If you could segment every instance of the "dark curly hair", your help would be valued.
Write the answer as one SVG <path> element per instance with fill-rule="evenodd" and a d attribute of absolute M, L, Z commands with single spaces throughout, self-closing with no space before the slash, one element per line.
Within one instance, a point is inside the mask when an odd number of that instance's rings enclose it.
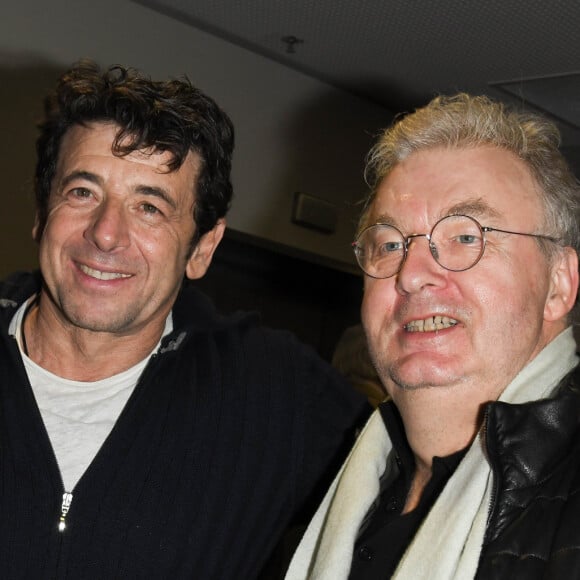
<path fill-rule="evenodd" d="M 193 217 L 196 227 L 192 248 L 228 211 L 232 195 L 230 176 L 234 137 L 233 126 L 228 116 L 209 98 L 185 79 L 160 82 L 153 81 L 136 70 L 119 66 L 112 66 L 104 70 L 91 60 L 81 60 L 60 77 L 55 92 L 45 98 L 45 119 L 39 124 L 40 134 L 37 140 L 37 161 L 35 177 L 35 190 L 38 222 L 37 241 L 41 236 L 47 220 L 49 195 L 56 168 L 62 137 L 73 126 L 102 121 L 115 123 L 119 128 L 113 147 L 114 155 L 123 156 L 137 150 L 149 148 L 171 152 L 170 171 L 178 170 L 191 150 L 201 157 L 201 167 L 197 182 Z"/>

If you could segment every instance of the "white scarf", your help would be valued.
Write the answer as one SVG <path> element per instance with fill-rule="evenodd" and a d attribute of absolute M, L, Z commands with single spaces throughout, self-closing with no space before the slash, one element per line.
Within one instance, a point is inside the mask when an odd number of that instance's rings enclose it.
<path fill-rule="evenodd" d="M 362 521 L 379 492 L 379 479 L 383 475 L 392 446 L 379 411 L 375 411 L 369 420 L 312 520 L 292 560 L 285 580 L 342 580 L 349 576 L 354 544 Z M 401 560 L 393 577 L 397 580 L 463 580 L 474 577 L 477 570 L 490 503 L 491 481 L 491 469 L 484 455 L 479 433 L 430 511 Z M 515 405 L 548 397 L 564 376 L 579 363 L 571 326 L 545 347 L 514 379 L 498 399 Z"/>

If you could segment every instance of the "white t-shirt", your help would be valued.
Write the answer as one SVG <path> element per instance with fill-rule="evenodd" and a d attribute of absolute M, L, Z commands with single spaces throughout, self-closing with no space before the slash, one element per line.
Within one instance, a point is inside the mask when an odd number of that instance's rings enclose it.
<path fill-rule="evenodd" d="M 62 378 L 47 371 L 32 361 L 23 351 L 21 330 L 23 318 L 31 298 L 17 310 L 11 322 L 9 332 L 17 340 L 32 389 L 56 457 L 66 491 L 71 492 L 94 458 L 108 436 L 137 383 L 140 376 L 151 356 L 158 349 L 159 343 L 146 358 L 127 370 L 108 378 L 92 382 L 75 381 Z M 167 320 L 163 336 L 172 331 L 172 318 L 170 313 Z"/>

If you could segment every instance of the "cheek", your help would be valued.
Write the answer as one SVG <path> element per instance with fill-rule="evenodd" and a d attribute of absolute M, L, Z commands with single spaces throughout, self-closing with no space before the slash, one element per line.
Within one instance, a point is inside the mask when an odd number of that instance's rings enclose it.
<path fill-rule="evenodd" d="M 466 291 L 470 293 L 468 300 L 472 305 L 474 314 L 472 340 L 481 343 L 483 348 L 499 357 L 503 357 L 517 349 L 517 345 L 528 342 L 526 336 L 532 341 L 542 324 L 547 289 L 546 272 L 532 266 L 528 269 L 516 268 L 501 273 L 497 270 L 490 273 L 488 278 L 477 281 Z"/>
<path fill-rule="evenodd" d="M 171 254 L 171 250 L 165 244 L 165 251 L 161 251 L 164 245 L 157 237 L 145 236 L 138 236 L 134 238 L 135 240 L 135 244 L 140 250 L 140 252 L 146 259 L 155 261 L 164 259 L 163 253 L 165 255 L 165 259 L 168 260 Z"/>
<path fill-rule="evenodd" d="M 50 238 L 52 242 L 57 244 L 83 234 L 89 226 L 90 222 L 90 214 L 83 212 L 74 212 L 67 207 L 61 204 L 54 207 L 49 213 L 45 222 L 42 234 L 42 238 Z"/>
<path fill-rule="evenodd" d="M 543 306 L 549 284 L 549 272 L 539 264 L 531 262 L 527 264 L 513 265 L 509 268 L 489 272 L 486 278 L 473 285 L 472 290 L 478 302 L 498 308 L 498 314 L 504 311 L 530 311 Z"/>
<path fill-rule="evenodd" d="M 79 236 L 79 223 L 59 219 L 56 216 L 49 219 L 46 223 L 39 241 L 39 255 L 50 255 L 59 254 L 65 247 Z"/>
<path fill-rule="evenodd" d="M 134 245 L 143 258 L 150 264 L 158 264 L 160 268 L 169 269 L 173 263 L 181 266 L 185 261 L 185 256 L 188 251 L 188 246 L 185 240 L 182 240 L 176 231 L 169 229 L 154 230 L 136 231 L 133 238 Z"/>
<path fill-rule="evenodd" d="M 392 281 L 386 280 L 366 280 L 365 285 L 361 309 L 361 318 L 368 334 L 372 335 L 376 335 L 385 331 L 385 326 L 389 324 L 392 318 L 393 314 L 395 296 L 394 285 Z"/>

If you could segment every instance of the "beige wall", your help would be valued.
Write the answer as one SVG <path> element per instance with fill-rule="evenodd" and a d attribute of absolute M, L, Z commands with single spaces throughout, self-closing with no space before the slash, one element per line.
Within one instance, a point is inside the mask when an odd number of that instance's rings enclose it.
<path fill-rule="evenodd" d="M 53 83 L 56 70 L 46 66 L 6 68 L 0 65 L 0 174 L 1 178 L 0 201 L 0 278 L 15 270 L 30 269 L 36 265 L 36 246 L 33 242 L 31 236 L 34 215 L 33 188 L 35 126 L 42 109 L 42 104 L 38 96 L 44 93 Z"/>
<path fill-rule="evenodd" d="M 358 209 L 354 205 L 366 192 L 362 177 L 363 158 L 372 140 L 371 135 L 391 121 L 391 114 L 382 108 L 132 2 L 125 0 L 76 1 L 56 0 L 25 0 L 4 6 L 0 26 L 0 129 L 3 133 L 0 166 L 3 179 L 0 219 L 0 274 L 34 264 L 35 249 L 30 239 L 32 205 L 29 197 L 34 159 L 34 121 L 40 110 L 40 98 L 60 70 L 81 57 L 91 57 L 103 64 L 122 63 L 140 68 L 157 78 L 187 74 L 193 83 L 216 99 L 232 117 L 237 131 L 237 145 L 234 160 L 234 202 L 228 225 L 237 230 L 302 251 L 313 252 L 324 261 L 337 262 L 346 268 L 352 267 L 350 243 Z M 335 202 L 340 208 L 337 233 L 328 236 L 290 223 L 293 192 L 301 191 Z"/>

